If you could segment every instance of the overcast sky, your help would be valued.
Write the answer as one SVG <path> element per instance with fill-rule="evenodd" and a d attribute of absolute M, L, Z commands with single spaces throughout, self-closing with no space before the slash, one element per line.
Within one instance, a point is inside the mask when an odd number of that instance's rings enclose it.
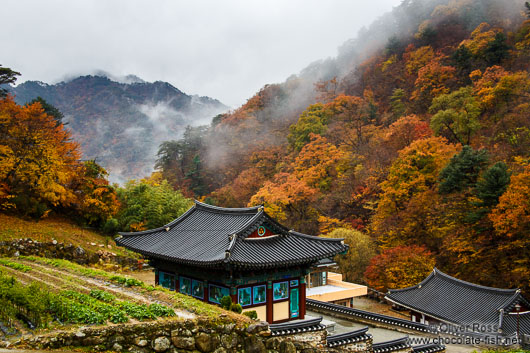
<path fill-rule="evenodd" d="M 100 69 L 115 75 L 134 74 L 148 81 L 160 80 L 169 82 L 186 93 L 204 95 L 219 99 L 228 106 L 236 107 L 242 104 L 265 84 L 281 82 L 293 73 L 297 73 L 313 61 L 335 56 L 339 45 L 349 38 L 355 37 L 358 30 L 399 4 L 402 0 L 213 0 L 209 1 L 197 0 L 140 1 L 130 0 L 45 0 L 2 0 L 2 29 L 0 33 L 0 64 L 23 73 L 18 82 L 35 79 L 52 84 L 72 75 L 88 74 Z"/>

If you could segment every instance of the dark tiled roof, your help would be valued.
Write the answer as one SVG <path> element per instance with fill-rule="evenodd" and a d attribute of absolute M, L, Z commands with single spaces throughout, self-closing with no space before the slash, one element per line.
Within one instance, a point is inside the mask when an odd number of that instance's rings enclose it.
<path fill-rule="evenodd" d="M 412 352 L 415 353 L 430 353 L 443 352 L 445 351 L 445 347 L 444 345 L 434 344 L 423 344 L 425 345 L 413 346 L 412 348 Z"/>
<path fill-rule="evenodd" d="M 268 325 L 272 336 L 279 336 L 295 334 L 300 333 L 317 331 L 321 331 L 326 329 L 325 325 L 321 325 L 322 317 L 306 320 L 298 320 L 294 322 L 275 324 Z"/>
<path fill-rule="evenodd" d="M 333 335 L 327 337 L 327 347 L 333 348 L 353 343 L 362 342 L 372 338 L 372 335 L 369 333 L 367 333 L 369 327 L 365 327 L 357 330 L 345 333 Z"/>
<path fill-rule="evenodd" d="M 517 332 L 517 314 L 513 313 L 508 314 L 504 314 L 503 317 L 502 328 L 504 333 L 511 334 Z M 519 333 L 522 334 L 530 335 L 530 312 L 519 313 Z"/>
<path fill-rule="evenodd" d="M 500 325 L 500 310 L 509 311 L 517 301 L 524 300 L 518 289 L 501 289 L 482 286 L 463 281 L 447 275 L 435 268 L 427 278 L 417 285 L 403 289 L 389 290 L 386 298 L 397 304 L 446 322 L 457 324 L 471 324 L 475 323 L 496 325 Z"/>
<path fill-rule="evenodd" d="M 378 343 L 374 343 L 372 347 L 374 353 L 378 353 L 391 352 L 400 350 L 411 347 L 408 336 L 405 336 L 405 337 L 384 342 Z"/>
<path fill-rule="evenodd" d="M 313 263 L 327 257 L 331 257 L 348 249 L 341 239 L 332 239 L 316 237 L 290 231 L 266 214 L 262 207 L 242 208 L 223 208 L 207 205 L 196 201 L 194 206 L 179 218 L 165 226 L 148 231 L 129 233 L 120 233 L 121 237 L 116 240 L 118 244 L 149 257 L 198 266 L 220 266 L 224 264 L 230 264 L 237 267 L 262 268 Z M 277 235 L 271 237 L 247 239 L 249 234 L 264 224 Z"/>

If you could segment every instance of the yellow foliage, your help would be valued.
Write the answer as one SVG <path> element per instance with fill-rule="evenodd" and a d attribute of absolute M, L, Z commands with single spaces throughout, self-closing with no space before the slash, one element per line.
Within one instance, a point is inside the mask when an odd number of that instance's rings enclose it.
<path fill-rule="evenodd" d="M 471 38 L 465 40 L 460 43 L 460 46 L 464 45 L 469 49 L 471 53 L 475 55 L 479 55 L 486 49 L 490 42 L 494 41 L 496 34 L 502 31 L 501 29 L 497 28 L 493 28 L 487 23 L 481 23 L 471 34 Z"/>
<path fill-rule="evenodd" d="M 319 230 L 321 234 L 327 234 L 339 228 L 352 229 L 352 228 L 351 224 L 342 220 L 321 215 L 320 215 L 318 219 L 319 226 Z"/>
<path fill-rule="evenodd" d="M 406 53 L 406 67 L 409 74 L 415 74 L 423 67 L 433 59 L 435 55 L 434 51 L 431 46 L 424 46 L 412 52 Z"/>

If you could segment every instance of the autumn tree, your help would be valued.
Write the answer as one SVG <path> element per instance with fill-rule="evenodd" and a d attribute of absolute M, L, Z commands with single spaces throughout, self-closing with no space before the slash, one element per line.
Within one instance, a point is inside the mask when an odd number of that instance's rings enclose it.
<path fill-rule="evenodd" d="M 74 179 L 72 187 L 76 190 L 76 194 L 78 199 L 75 204 L 75 212 L 90 225 L 101 229 L 107 222 L 110 219 L 116 215 L 120 208 L 120 204 L 118 200 L 117 193 L 114 187 L 110 185 L 107 179 L 108 174 L 107 171 L 93 160 L 89 160 L 82 163 L 78 168 L 77 174 Z"/>
<path fill-rule="evenodd" d="M 366 280 L 369 286 L 379 291 L 385 292 L 389 289 L 395 289 L 412 286 L 419 283 L 432 271 L 435 266 L 435 259 L 432 253 L 422 246 L 413 245 L 409 246 L 400 246 L 384 250 L 382 253 L 372 258 L 368 267 L 365 273 Z"/>
<path fill-rule="evenodd" d="M 338 228 L 325 235 L 326 237 L 335 238 L 343 238 L 345 243 L 350 247 L 347 253 L 343 255 L 337 255 L 335 259 L 343 276 L 346 281 L 356 283 L 365 283 L 364 274 L 371 260 L 375 255 L 375 245 L 368 235 L 357 230 Z"/>
<path fill-rule="evenodd" d="M 337 177 L 339 165 L 344 157 L 344 153 L 334 145 L 328 142 L 326 138 L 315 134 L 310 134 L 311 142 L 304 147 L 294 161 L 294 174 L 302 181 L 312 188 L 316 188 L 322 191 L 328 191 L 332 183 Z"/>
<path fill-rule="evenodd" d="M 521 173 L 511 176 L 511 181 L 504 194 L 499 197 L 499 203 L 494 209 L 490 216 L 496 230 L 499 234 L 510 239 L 526 238 L 530 231 L 530 167 L 528 164 Z"/>
<path fill-rule="evenodd" d="M 470 144 L 472 135 L 480 128 L 479 118 L 481 111 L 480 106 L 472 94 L 473 90 L 472 87 L 463 87 L 456 91 L 446 94 L 440 95 L 434 99 L 430 108 L 430 112 L 434 114 L 431 120 L 431 127 L 435 133 L 446 137 L 453 142 L 457 142 L 466 145 Z"/>
<path fill-rule="evenodd" d="M 497 234 L 496 244 L 489 261 L 493 261 L 499 273 L 500 278 L 496 276 L 497 283 L 503 282 L 512 287 L 519 287 L 526 291 L 530 290 L 529 280 L 530 278 L 530 241 L 528 235 L 530 231 L 530 168 L 527 164 L 521 173 L 511 176 L 511 181 L 504 194 L 499 197 L 499 202 L 489 215 Z"/>
<path fill-rule="evenodd" d="M 339 135 L 339 138 L 346 144 L 350 145 L 353 149 L 357 150 L 367 142 L 365 134 L 366 125 L 367 126 L 374 123 L 375 119 L 375 115 L 369 102 L 363 98 L 355 96 L 339 95 L 336 99 L 329 103 L 330 108 L 337 120 L 342 123 L 334 129 L 334 135 Z"/>
<path fill-rule="evenodd" d="M 8 190 L 13 197 L 10 201 L 16 208 L 19 213 L 40 217 L 47 214 L 52 207 L 67 207 L 77 200 L 75 194 L 69 186 L 77 171 L 79 155 L 78 145 L 70 140 L 70 133 L 61 125 L 57 125 L 55 119 L 45 113 L 39 103 L 22 107 L 16 104 L 12 98 L 8 97 L 0 102 L 0 143 L 2 154 L 1 158 L 3 174 L 0 184 L 4 185 L 3 190 Z"/>
<path fill-rule="evenodd" d="M 432 137 L 415 141 L 409 146 L 400 151 L 398 157 L 391 166 L 386 180 L 380 184 L 381 194 L 370 227 L 372 234 L 377 237 L 384 247 L 390 247 L 398 245 L 427 244 L 432 248 L 436 248 L 441 236 L 438 221 L 443 222 L 443 211 L 439 206 L 436 189 L 440 172 L 457 150 L 455 146 L 447 143 L 445 139 L 437 137 Z"/>
<path fill-rule="evenodd" d="M 67 123 L 63 123 L 64 115 L 61 111 L 51 104 L 50 104 L 45 100 L 41 97 L 39 96 L 27 104 L 31 105 L 37 102 L 40 104 L 46 114 L 54 118 L 56 121 L 57 126 L 61 124 L 66 125 L 67 125 Z"/>
<path fill-rule="evenodd" d="M 265 182 L 264 186 L 251 198 L 249 205 L 250 206 L 263 204 L 268 214 L 281 221 L 286 221 L 289 226 L 293 228 L 311 234 L 315 234 L 318 230 L 317 223 L 318 213 L 313 204 L 317 196 L 317 189 L 309 186 L 295 175 L 290 173 L 282 172 L 277 174 L 269 181 Z"/>

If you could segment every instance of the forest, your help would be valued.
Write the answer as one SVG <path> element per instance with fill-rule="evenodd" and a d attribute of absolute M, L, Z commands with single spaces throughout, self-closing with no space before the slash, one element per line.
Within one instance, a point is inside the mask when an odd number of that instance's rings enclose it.
<path fill-rule="evenodd" d="M 289 227 L 308 234 L 345 238 L 351 252 L 336 259 L 347 279 L 382 291 L 417 284 L 435 267 L 464 280 L 502 288 L 520 288 L 530 294 L 530 4 L 519 1 L 469 0 L 434 1 L 406 0 L 390 14 L 359 33 L 358 38 L 341 47 L 337 58 L 316 63 L 283 83 L 266 85 L 238 109 L 216 116 L 209 126 L 188 127 L 181 139 L 160 144 L 155 173 L 148 179 L 128 182 L 124 187 L 109 185 L 105 170 L 92 161 L 79 161 L 80 150 L 56 114 L 41 101 L 18 106 L 9 95 L 0 100 L 0 211 L 39 219 L 51 213 L 63 214 L 112 234 L 119 230 L 142 230 L 165 224 L 187 209 L 192 198 L 228 208 L 264 204 L 267 213 Z M 0 67 L 0 83 L 12 83 L 18 73 Z"/>

